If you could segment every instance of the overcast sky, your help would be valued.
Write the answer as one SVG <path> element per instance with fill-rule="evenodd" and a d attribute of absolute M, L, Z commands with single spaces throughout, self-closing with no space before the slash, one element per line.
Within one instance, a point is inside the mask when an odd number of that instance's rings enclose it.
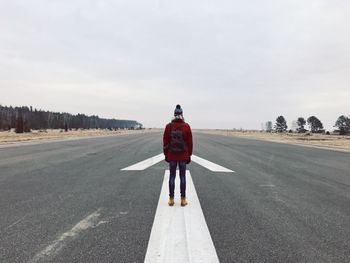
<path fill-rule="evenodd" d="M 239 128 L 260 129 L 262 122 L 274 121 L 278 115 L 284 115 L 289 124 L 300 116 L 307 118 L 311 115 L 319 117 L 328 130 L 340 114 L 350 115 L 350 0 L 252 0 L 242 1 L 230 0 L 218 1 L 196 0 L 100 0 L 0 0 L 0 105 L 27 105 L 48 110 L 76 113 L 97 114 L 101 117 L 138 120 L 147 127 L 162 127 L 171 119 L 176 103 L 181 104 L 187 121 L 195 128 Z"/>

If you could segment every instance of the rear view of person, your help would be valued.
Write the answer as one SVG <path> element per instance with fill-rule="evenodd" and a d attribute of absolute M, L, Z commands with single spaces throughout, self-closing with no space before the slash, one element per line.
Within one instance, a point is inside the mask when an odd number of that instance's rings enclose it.
<path fill-rule="evenodd" d="M 186 165 L 191 162 L 191 157 L 193 149 L 193 145 L 192 132 L 189 124 L 184 121 L 183 115 L 183 111 L 180 105 L 177 105 L 174 112 L 174 119 L 169 123 L 166 126 L 163 137 L 163 149 L 166 161 L 169 162 L 170 173 L 169 182 L 169 199 L 168 203 L 170 207 L 174 205 L 174 193 L 176 172 L 177 166 L 179 166 L 180 178 L 181 200 L 181 206 L 187 206 L 186 193 Z"/>

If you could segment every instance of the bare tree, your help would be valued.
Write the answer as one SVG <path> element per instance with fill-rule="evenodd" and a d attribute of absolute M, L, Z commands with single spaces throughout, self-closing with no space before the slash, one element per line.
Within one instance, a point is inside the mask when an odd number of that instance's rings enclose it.
<path fill-rule="evenodd" d="M 267 121 L 265 124 L 265 129 L 267 132 L 271 132 L 273 128 L 273 124 L 272 121 Z"/>

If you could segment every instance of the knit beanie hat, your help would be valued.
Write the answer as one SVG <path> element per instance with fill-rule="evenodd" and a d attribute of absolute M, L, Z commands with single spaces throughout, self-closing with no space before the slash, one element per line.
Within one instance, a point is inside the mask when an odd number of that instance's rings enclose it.
<path fill-rule="evenodd" d="M 183 113 L 183 111 L 180 105 L 177 105 L 174 112 L 174 116 L 182 115 Z"/>

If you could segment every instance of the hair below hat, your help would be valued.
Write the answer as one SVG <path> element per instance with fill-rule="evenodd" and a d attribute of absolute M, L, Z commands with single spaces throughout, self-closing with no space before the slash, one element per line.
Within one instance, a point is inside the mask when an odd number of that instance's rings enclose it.
<path fill-rule="evenodd" d="M 183 111 L 180 105 L 177 105 L 175 109 L 174 114 L 175 116 L 180 115 L 184 114 L 183 113 Z"/>

